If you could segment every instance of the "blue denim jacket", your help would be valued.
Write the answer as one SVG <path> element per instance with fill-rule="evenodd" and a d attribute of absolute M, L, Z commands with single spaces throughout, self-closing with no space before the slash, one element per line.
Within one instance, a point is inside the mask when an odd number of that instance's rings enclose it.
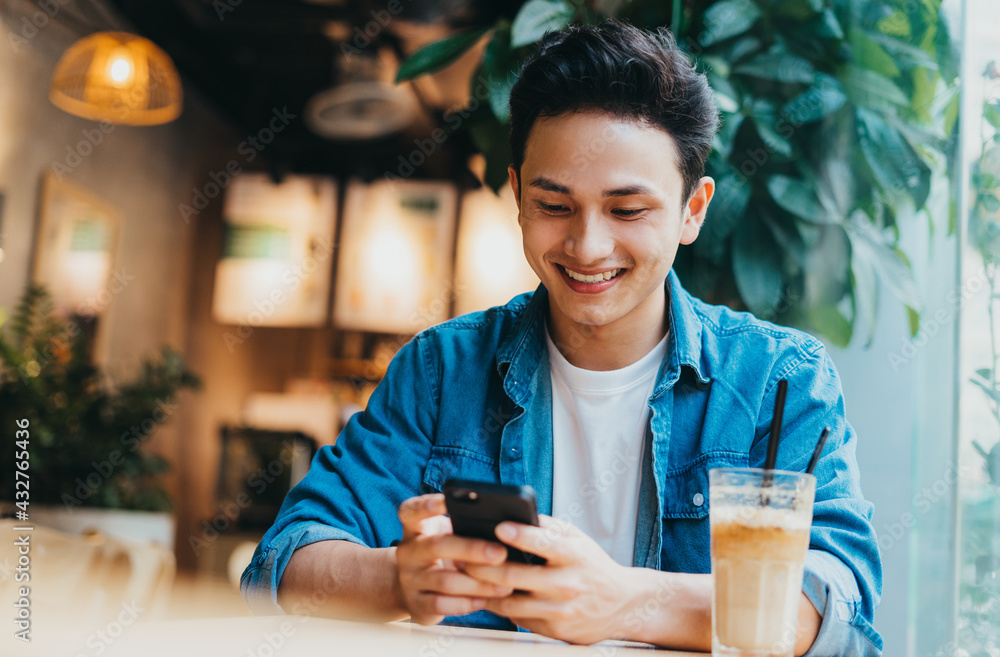
<path fill-rule="evenodd" d="M 871 626 L 882 588 L 881 563 L 871 519 L 872 505 L 863 498 L 855 455 L 856 435 L 845 417 L 844 400 L 836 369 L 819 341 L 803 333 L 691 298 L 672 271 L 665 284 L 669 295 L 669 346 L 649 403 L 651 414 L 641 487 L 634 566 L 677 572 L 710 573 L 708 471 L 716 467 L 763 467 L 777 381 L 790 381 L 777 467 L 802 472 L 823 426 L 831 426 L 831 435 L 818 466 L 814 516 L 803 590 L 824 619 L 810 655 L 880 655 L 883 639 Z M 543 286 L 502 306 L 456 318 L 421 332 L 398 352 L 364 412 L 354 414 L 334 445 L 319 450 L 306 477 L 288 495 L 272 528 L 266 533 L 240 583 L 244 599 L 257 613 L 282 613 L 277 603 L 278 582 L 295 549 L 317 541 L 339 539 L 371 547 L 387 547 L 403 535 L 396 508 L 408 497 L 439 490 L 452 477 L 535 487 L 540 513 L 552 513 L 552 442 L 550 372 L 544 330 L 549 296 Z M 510 621 L 484 611 L 444 622 L 515 630 Z"/>

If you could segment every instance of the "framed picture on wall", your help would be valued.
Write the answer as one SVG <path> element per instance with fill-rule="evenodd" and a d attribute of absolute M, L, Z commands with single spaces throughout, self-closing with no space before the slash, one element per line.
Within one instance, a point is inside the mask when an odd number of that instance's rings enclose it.
<path fill-rule="evenodd" d="M 57 310 L 62 315 L 98 319 L 114 297 L 109 285 L 115 264 L 120 218 L 119 211 L 106 201 L 88 190 L 67 180 L 61 180 L 51 173 L 43 177 L 39 219 L 33 256 L 32 281 L 45 285 L 52 296 Z"/>
<path fill-rule="evenodd" d="M 216 267 L 212 312 L 216 322 L 241 326 L 312 327 L 325 325 L 329 314 L 329 298 L 334 249 L 337 185 L 331 178 L 289 175 L 280 183 L 275 183 L 267 174 L 245 173 L 234 179 L 227 190 L 223 211 L 224 229 L 222 253 Z"/>
<path fill-rule="evenodd" d="M 413 334 L 450 317 L 453 293 L 452 274 L 458 191 L 452 183 L 419 181 L 377 181 L 369 185 L 353 179 L 346 189 L 334 297 L 333 322 L 338 328 L 386 333 Z"/>

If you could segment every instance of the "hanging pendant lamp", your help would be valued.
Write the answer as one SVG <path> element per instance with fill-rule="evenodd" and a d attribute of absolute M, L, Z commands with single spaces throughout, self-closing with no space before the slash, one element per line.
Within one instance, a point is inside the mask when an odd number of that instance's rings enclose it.
<path fill-rule="evenodd" d="M 180 78 L 169 56 L 148 39 L 124 32 L 99 32 L 79 40 L 66 51 L 56 66 L 50 90 L 50 100 L 59 108 L 71 114 L 91 120 L 123 125 L 146 126 L 168 123 L 178 117 L 182 108 L 182 91 Z"/>

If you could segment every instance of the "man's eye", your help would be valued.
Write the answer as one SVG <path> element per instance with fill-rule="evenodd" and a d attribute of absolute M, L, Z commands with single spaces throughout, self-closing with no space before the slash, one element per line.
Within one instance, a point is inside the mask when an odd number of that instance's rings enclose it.
<path fill-rule="evenodd" d="M 546 212 L 557 213 L 563 212 L 567 210 L 566 206 L 560 205 L 555 205 L 539 202 L 538 204 L 541 209 Z"/>
<path fill-rule="evenodd" d="M 623 209 L 619 208 L 619 209 L 612 210 L 612 213 L 619 217 L 626 218 L 635 217 L 639 215 L 645 211 L 645 208 L 635 209 Z"/>

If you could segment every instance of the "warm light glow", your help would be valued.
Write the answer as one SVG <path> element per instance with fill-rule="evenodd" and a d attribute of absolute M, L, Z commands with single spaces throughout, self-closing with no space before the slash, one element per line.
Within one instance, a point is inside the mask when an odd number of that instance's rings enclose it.
<path fill-rule="evenodd" d="M 120 49 L 109 59 L 108 71 L 108 75 L 112 82 L 117 86 L 123 86 L 131 80 L 134 67 L 131 58 L 126 49 Z"/>
<path fill-rule="evenodd" d="M 421 269 L 412 239 L 407 239 L 405 232 L 406 226 L 386 221 L 366 235 L 365 241 L 364 270 L 370 283 L 368 293 L 378 298 L 411 298 L 420 293 Z"/>
<path fill-rule="evenodd" d="M 518 294 L 534 289 L 539 281 L 524 258 L 520 228 L 517 223 L 517 206 L 509 187 L 505 187 L 499 197 L 486 187 L 466 194 L 463 201 L 459 231 L 456 273 L 456 288 L 462 292 L 456 299 L 455 315 L 463 314 L 503 304 Z"/>
<path fill-rule="evenodd" d="M 180 78 L 169 56 L 148 39 L 124 32 L 99 32 L 79 40 L 63 54 L 53 73 L 49 96 L 54 105 L 69 113 L 86 119 L 124 125 L 158 125 L 174 120 L 182 110 L 182 92 Z"/>
<path fill-rule="evenodd" d="M 0 248 L 0 263 L 2 263 L 4 259 L 4 252 L 3 248 Z"/>

